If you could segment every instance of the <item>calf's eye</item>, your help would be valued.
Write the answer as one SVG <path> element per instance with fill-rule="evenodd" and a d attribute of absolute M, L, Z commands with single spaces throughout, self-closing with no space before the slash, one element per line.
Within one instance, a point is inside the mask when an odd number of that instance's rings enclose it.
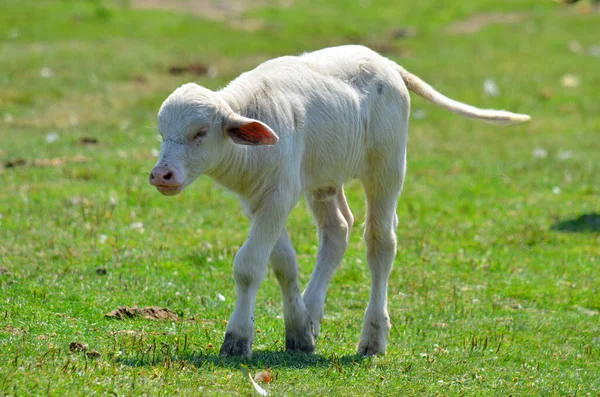
<path fill-rule="evenodd" d="M 200 130 L 196 132 L 193 138 L 194 141 L 198 141 L 199 140 L 203 137 L 206 136 L 207 132 L 206 130 Z"/>

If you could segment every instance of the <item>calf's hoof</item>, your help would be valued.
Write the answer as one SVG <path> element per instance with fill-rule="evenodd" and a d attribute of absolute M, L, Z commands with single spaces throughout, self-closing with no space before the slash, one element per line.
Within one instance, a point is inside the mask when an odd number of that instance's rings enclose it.
<path fill-rule="evenodd" d="M 385 354 L 385 346 L 382 346 L 380 342 L 376 340 L 372 340 L 364 342 L 362 340 L 359 344 L 357 352 L 359 355 L 366 356 L 372 356 L 380 354 Z"/>
<path fill-rule="evenodd" d="M 364 323 L 357 353 L 364 356 L 371 356 L 379 354 L 385 354 L 388 334 L 389 336 L 389 330 L 391 326 L 389 322 L 389 317 L 385 316 L 381 321 L 371 320 L 369 321 L 367 316 Z"/>
<path fill-rule="evenodd" d="M 223 357 L 238 357 L 251 358 L 251 342 L 246 338 L 241 338 L 237 337 L 230 333 L 226 333 L 224 341 L 220 350 L 220 355 Z"/>
<path fill-rule="evenodd" d="M 309 354 L 313 353 L 315 346 L 315 339 L 313 335 L 312 328 L 307 329 L 303 332 L 291 332 L 286 334 L 286 351 L 294 351 Z"/>

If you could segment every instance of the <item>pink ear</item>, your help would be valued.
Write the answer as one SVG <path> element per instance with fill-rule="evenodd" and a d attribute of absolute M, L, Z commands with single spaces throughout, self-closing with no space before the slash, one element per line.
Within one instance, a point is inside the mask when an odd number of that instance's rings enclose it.
<path fill-rule="evenodd" d="M 238 116 L 238 117 L 226 127 L 226 133 L 236 144 L 257 146 L 266 145 L 273 145 L 277 143 L 279 137 L 268 126 L 259 121 Z"/>

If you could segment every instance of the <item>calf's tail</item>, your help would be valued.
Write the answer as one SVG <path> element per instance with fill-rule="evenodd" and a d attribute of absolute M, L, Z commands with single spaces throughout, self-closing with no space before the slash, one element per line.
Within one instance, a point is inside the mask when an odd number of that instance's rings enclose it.
<path fill-rule="evenodd" d="M 462 116 L 476 119 L 480 119 L 488 122 L 507 125 L 521 123 L 530 120 L 530 115 L 518 114 L 502 110 L 482 109 L 466 104 L 457 101 L 447 97 L 437 91 L 432 87 L 417 76 L 409 72 L 398 65 L 396 65 L 408 89 L 413 92 L 440 107 Z"/>

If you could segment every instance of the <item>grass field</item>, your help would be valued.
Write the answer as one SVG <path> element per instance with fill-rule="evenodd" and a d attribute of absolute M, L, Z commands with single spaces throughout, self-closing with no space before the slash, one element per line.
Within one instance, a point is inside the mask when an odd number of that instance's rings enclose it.
<path fill-rule="evenodd" d="M 539 0 L 371 1 L 296 1 L 249 9 L 230 22 L 181 11 L 139 9 L 124 1 L 2 0 L 0 10 L 0 395 L 252 395 L 256 392 L 240 368 L 247 364 L 251 375 L 267 369 L 274 380 L 260 384 L 272 395 L 337 395 L 600 396 L 600 59 L 599 12 Z M 147 184 L 147 175 L 155 160 L 157 107 L 176 86 L 192 80 L 214 89 L 268 58 L 346 43 L 362 43 L 382 52 L 448 95 L 482 107 L 504 108 L 533 115 L 531 123 L 505 129 L 451 115 L 416 97 L 413 101 L 407 182 L 399 203 L 398 253 L 389 288 L 389 308 L 393 325 L 385 357 L 363 358 L 355 355 L 369 283 L 360 225 L 355 226 L 346 256 L 331 284 L 316 353 L 310 357 L 285 352 L 279 287 L 270 273 L 259 291 L 253 359 L 246 361 L 219 358 L 218 351 L 235 297 L 230 265 L 249 228 L 233 196 L 204 177 L 174 199 L 163 197 Z M 288 231 L 298 254 L 302 286 L 307 282 L 317 251 L 315 231 L 303 201 L 288 219 Z M 112 319 L 103 316 L 119 306 L 164 306 L 176 312 L 180 320 Z M 362 222 L 364 210 L 361 186 L 352 182 L 346 189 L 355 217 Z M 486 79 L 493 79 L 500 95 L 487 95 L 482 88 Z"/>

